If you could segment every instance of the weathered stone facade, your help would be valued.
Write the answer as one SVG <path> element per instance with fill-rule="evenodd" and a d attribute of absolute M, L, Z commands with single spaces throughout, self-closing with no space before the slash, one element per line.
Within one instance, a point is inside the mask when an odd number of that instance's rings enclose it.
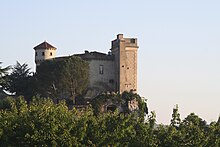
<path fill-rule="evenodd" d="M 56 57 L 56 48 L 51 45 L 45 41 L 44 42 L 34 47 L 35 53 L 35 60 L 36 66 L 41 65 L 39 64 L 45 60 L 52 59 Z"/>
<path fill-rule="evenodd" d="M 88 97 L 92 97 L 104 91 L 113 91 L 122 93 L 124 91 L 131 91 L 137 92 L 137 53 L 138 47 L 136 38 L 124 38 L 122 34 L 118 34 L 116 39 L 112 41 L 112 45 L 109 53 L 107 54 L 102 53 L 98 52 L 92 52 L 86 51 L 82 54 L 74 54 L 74 56 L 78 56 L 85 60 L 89 62 L 90 69 L 89 72 L 89 83 L 87 95 Z M 42 52 L 46 52 L 51 51 L 51 46 L 47 42 L 46 46 L 50 46 L 50 48 L 47 48 L 44 43 L 34 47 L 36 55 L 41 54 L 41 56 L 35 56 L 36 65 L 40 64 L 39 60 L 44 60 L 51 59 L 50 56 L 42 56 Z M 54 46 L 52 52 L 53 57 L 54 57 L 56 49 Z M 42 44 L 44 45 L 42 48 Z"/>
<path fill-rule="evenodd" d="M 120 93 L 124 91 L 128 91 L 133 90 L 131 91 L 137 92 L 137 50 L 138 48 L 137 43 L 137 39 L 135 38 L 123 38 L 123 34 L 118 34 L 116 39 L 112 41 L 112 45 L 111 50 L 113 55 L 115 55 L 115 71 L 116 91 L 119 91 Z"/>

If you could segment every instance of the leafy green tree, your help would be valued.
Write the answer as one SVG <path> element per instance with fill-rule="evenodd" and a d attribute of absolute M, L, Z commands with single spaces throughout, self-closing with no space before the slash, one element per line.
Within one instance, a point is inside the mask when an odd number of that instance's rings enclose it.
<path fill-rule="evenodd" d="M 58 92 L 59 94 L 61 90 L 59 89 L 58 89 L 60 84 L 61 70 L 61 66 L 60 68 L 57 60 L 46 60 L 37 67 L 36 72 L 37 70 L 36 76 L 37 78 L 38 92 L 41 96 L 45 97 L 58 98 Z M 57 91 L 59 90 L 59 92 Z"/>
<path fill-rule="evenodd" d="M 150 127 L 149 123 L 143 123 L 142 119 L 141 121 L 136 121 L 135 128 L 135 132 L 136 132 L 135 136 L 131 141 L 130 139 L 129 146 L 133 147 L 131 146 L 157 146 L 157 141 L 158 143 L 156 136 L 155 137 L 155 132 L 153 132 L 151 127 Z"/>
<path fill-rule="evenodd" d="M 14 101 L 14 98 L 10 97 L 7 97 L 3 99 L 0 99 L 0 110 L 11 110 L 11 102 Z"/>
<path fill-rule="evenodd" d="M 141 118 L 137 118 L 136 115 L 127 113 L 128 114 L 120 113 L 117 111 L 105 113 L 100 113 L 99 115 L 95 115 L 90 107 L 78 110 L 74 108 L 70 109 L 67 107 L 65 101 L 61 101 L 58 103 L 54 103 L 53 100 L 44 98 L 36 97 L 28 104 L 23 97 L 17 98 L 6 98 L 2 106 L 0 102 L 0 146 L 78 146 L 132 146 L 149 146 L 176 147 L 183 146 L 214 147 L 218 147 L 220 142 L 219 134 L 220 130 L 220 117 L 217 122 L 212 122 L 208 126 L 205 121 L 193 113 L 189 114 L 184 120 L 180 122 L 180 125 L 155 125 L 156 121 L 156 114 L 152 110 L 147 122 L 143 122 Z"/>
<path fill-rule="evenodd" d="M 208 127 L 205 121 L 203 120 L 199 117 L 193 113 L 191 113 L 182 121 L 179 127 L 180 130 L 183 138 L 183 142 L 180 143 L 184 146 L 193 146 L 191 147 L 198 146 L 206 146 L 207 142 L 207 131 Z"/>
<path fill-rule="evenodd" d="M 170 125 L 158 125 L 160 126 L 155 129 L 155 134 L 157 137 L 157 142 L 159 146 L 170 147 L 170 146 L 175 147 L 179 147 L 180 144 L 179 143 L 181 140 L 181 135 L 179 130 L 179 126 L 181 122 L 180 115 L 178 109 L 178 105 L 175 105 L 175 107 L 173 109 L 172 117 Z"/>
<path fill-rule="evenodd" d="M 52 60 L 48 60 L 42 63 L 41 64 L 37 69 L 37 79 L 39 83 L 39 88 L 40 86 L 39 92 L 42 96 L 46 97 L 57 98 L 66 99 L 70 98 L 74 101 L 75 101 L 75 97 L 83 93 L 83 92 L 86 88 L 88 84 L 89 70 L 89 66 L 87 62 L 78 57 L 73 56 L 69 57 Z"/>
<path fill-rule="evenodd" d="M 144 123 L 144 118 L 148 111 L 147 105 L 138 94 L 132 92 L 128 92 L 126 91 L 121 94 L 119 93 L 102 93 L 97 96 L 96 97 L 92 99 L 91 103 L 93 110 L 96 116 L 104 111 L 105 113 L 105 110 L 103 110 L 103 106 L 107 104 L 107 103 L 111 101 L 114 104 L 119 106 L 123 109 L 123 113 L 129 114 L 130 113 L 135 113 L 137 117 L 143 121 Z M 128 102 L 135 99 L 138 103 L 138 109 L 132 111 L 130 110 L 128 104 L 130 103 Z"/>
<path fill-rule="evenodd" d="M 155 111 L 151 111 L 151 113 L 148 117 L 148 121 L 151 129 L 153 129 L 155 127 L 156 121 L 156 112 Z"/>
<path fill-rule="evenodd" d="M 208 138 L 207 143 L 207 147 L 219 147 L 220 145 L 220 115 L 217 122 L 211 122 L 209 126 L 209 129 L 207 137 Z"/>
<path fill-rule="evenodd" d="M 7 75 L 10 68 L 10 66 L 3 68 L 0 66 L 0 93 L 4 92 L 3 91 L 3 84 L 4 86 L 7 82 L 5 78 L 5 75 Z M 3 63 L 1 62 L 0 62 L 1 65 Z"/>
<path fill-rule="evenodd" d="M 181 140 L 182 142 L 182 137 L 181 133 L 176 126 L 166 125 L 160 125 L 155 129 L 154 133 L 157 138 L 157 145 L 159 146 L 168 147 L 172 146 L 173 147 L 179 147 L 180 145 Z"/>
<path fill-rule="evenodd" d="M 68 109 L 64 102 L 62 102 L 56 105 L 51 100 L 47 99 L 38 98 L 34 99 L 32 103 L 28 106 L 26 101 L 22 98 L 16 99 L 18 100 L 11 101 L 11 111 L 6 110 L 0 111 L 0 146 L 76 146 L 81 144 L 80 141 L 81 134 L 83 133 L 80 124 L 81 117 L 79 117 L 79 113 L 77 111 Z M 79 131 L 81 133 L 75 133 Z"/>
<path fill-rule="evenodd" d="M 172 117 L 171 122 L 169 126 L 161 125 L 161 126 L 157 128 L 158 132 L 157 136 L 159 141 L 159 146 L 170 147 L 170 146 L 174 147 L 178 147 L 180 142 L 182 138 L 181 139 L 181 134 L 179 130 L 179 126 L 181 122 L 180 115 L 178 108 L 178 105 L 175 105 L 173 109 Z"/>
<path fill-rule="evenodd" d="M 11 93 L 15 95 L 16 96 L 23 96 L 28 100 L 30 100 L 32 96 L 34 96 L 36 93 L 36 82 L 35 78 L 30 71 L 30 68 L 28 68 L 28 65 L 24 63 L 25 64 L 20 64 L 18 61 L 15 66 L 12 69 L 12 73 L 6 77 L 8 81 L 5 87 L 6 90 Z"/>
<path fill-rule="evenodd" d="M 181 124 L 180 114 L 178 109 L 178 105 L 175 105 L 175 108 L 174 106 L 172 115 L 171 124 L 169 125 L 174 126 L 176 127 L 179 126 L 180 122 Z"/>
<path fill-rule="evenodd" d="M 113 112 L 101 114 L 99 116 L 91 117 L 90 118 L 88 122 L 88 125 L 86 140 L 85 142 L 88 142 L 87 146 L 95 145 L 98 146 L 128 146 L 136 136 L 135 125 L 137 122 L 132 115 L 119 114 L 116 110 L 115 112 Z"/>
<path fill-rule="evenodd" d="M 75 97 L 78 95 L 82 94 L 83 91 L 87 88 L 89 77 L 89 66 L 87 62 L 78 57 L 72 57 L 65 59 L 63 65 L 64 68 L 63 69 L 61 72 L 62 75 L 61 80 L 62 85 L 65 89 L 70 95 L 71 99 L 75 102 Z"/>

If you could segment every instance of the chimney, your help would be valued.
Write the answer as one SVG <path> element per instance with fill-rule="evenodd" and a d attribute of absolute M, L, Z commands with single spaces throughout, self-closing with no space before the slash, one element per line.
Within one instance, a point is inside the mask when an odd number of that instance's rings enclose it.
<path fill-rule="evenodd" d="M 117 37 L 117 39 L 122 39 L 123 38 L 123 34 L 118 34 Z"/>

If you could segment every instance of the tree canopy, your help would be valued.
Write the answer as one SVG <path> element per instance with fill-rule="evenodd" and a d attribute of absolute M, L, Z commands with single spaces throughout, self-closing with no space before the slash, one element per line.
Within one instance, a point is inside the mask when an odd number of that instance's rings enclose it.
<path fill-rule="evenodd" d="M 3 85 L 5 85 L 7 81 L 6 81 L 5 77 L 8 73 L 8 71 L 10 68 L 10 66 L 3 68 L 0 66 L 0 93 L 3 92 Z M 1 65 L 3 63 L 1 62 L 0 62 Z"/>
<path fill-rule="evenodd" d="M 35 97 L 29 104 L 21 97 L 17 99 L 8 98 L 4 101 L 4 105 L 0 105 L 0 146 L 141 146 L 157 146 L 170 147 L 189 146 L 218 147 L 220 144 L 220 125 L 219 121 L 213 122 L 208 125 L 198 116 L 193 113 L 189 114 L 183 121 L 180 121 L 180 125 L 173 126 L 172 120 L 170 125 L 156 125 L 156 116 L 154 111 L 149 116 L 146 122 L 144 122 L 133 114 L 126 114 L 115 112 L 102 113 L 98 115 L 95 115 L 90 107 L 84 110 L 70 109 L 66 106 L 65 101 L 61 101 L 56 104 L 50 99 Z"/>
<path fill-rule="evenodd" d="M 86 87 L 87 87 L 89 75 L 89 66 L 87 62 L 83 60 L 79 57 L 74 56 L 70 56 L 70 57 L 52 60 L 48 60 L 42 63 L 41 64 L 41 65 L 37 67 L 37 77 L 39 90 L 39 94 L 40 94 L 45 97 L 58 98 L 64 99 L 69 98 L 73 99 L 74 101 L 76 96 L 82 94 Z"/>
<path fill-rule="evenodd" d="M 29 101 L 33 96 L 37 94 L 36 91 L 37 87 L 36 83 L 36 79 L 32 72 L 30 72 L 30 69 L 26 63 L 22 64 L 18 62 L 12 68 L 11 67 L 12 71 L 11 73 L 6 75 L 5 78 L 6 81 L 3 85 L 3 89 L 8 92 L 15 96 L 23 96 Z"/>

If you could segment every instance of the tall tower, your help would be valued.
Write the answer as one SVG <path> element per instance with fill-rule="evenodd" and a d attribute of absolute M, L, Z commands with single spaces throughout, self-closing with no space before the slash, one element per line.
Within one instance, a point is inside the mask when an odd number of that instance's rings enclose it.
<path fill-rule="evenodd" d="M 121 93 L 125 91 L 131 91 L 137 92 L 137 51 L 139 47 L 138 48 L 137 42 L 137 38 L 123 38 L 123 34 L 118 34 L 116 39 L 112 41 L 112 45 L 111 49 L 112 53 L 115 57 L 115 90 L 120 92 Z"/>
<path fill-rule="evenodd" d="M 36 66 L 40 65 L 41 62 L 45 60 L 54 58 L 56 55 L 56 48 L 51 45 L 45 41 L 44 42 L 38 45 L 33 48 L 35 51 L 35 60 Z"/>

